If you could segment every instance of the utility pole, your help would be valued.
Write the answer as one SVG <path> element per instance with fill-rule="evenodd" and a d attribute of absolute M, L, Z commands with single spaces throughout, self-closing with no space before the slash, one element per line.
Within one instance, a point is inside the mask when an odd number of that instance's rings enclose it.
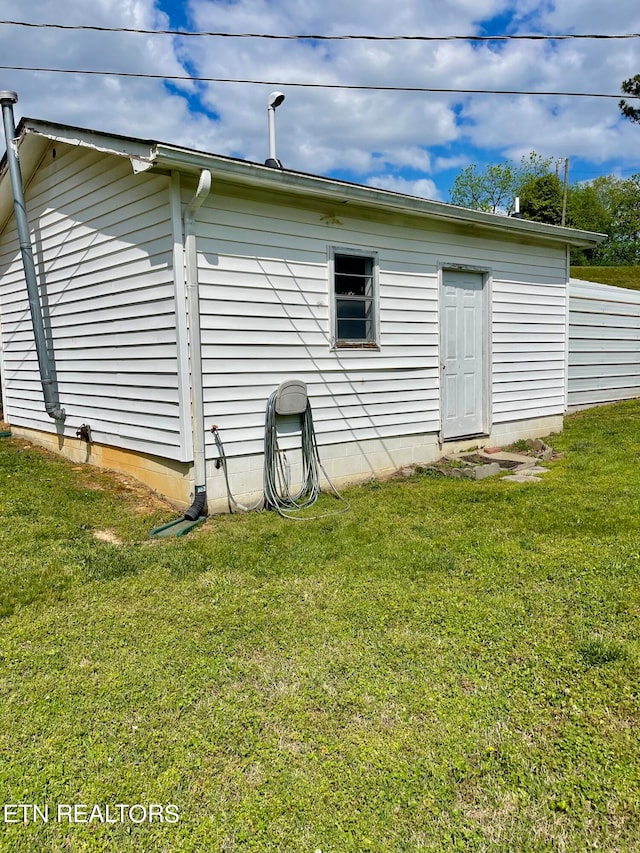
<path fill-rule="evenodd" d="M 563 195 L 562 202 L 562 206 L 561 225 L 565 227 L 566 219 L 568 189 L 569 157 L 565 158 L 562 158 L 564 163 Z M 558 176 L 558 165 L 561 161 L 559 159 L 556 163 L 556 173 Z"/>

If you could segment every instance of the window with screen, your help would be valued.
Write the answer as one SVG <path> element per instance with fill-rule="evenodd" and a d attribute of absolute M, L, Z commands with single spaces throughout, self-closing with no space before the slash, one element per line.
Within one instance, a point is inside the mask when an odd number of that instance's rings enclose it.
<path fill-rule="evenodd" d="M 336 346 L 376 346 L 376 258 L 370 255 L 335 252 L 333 258 L 334 295 L 335 303 L 334 309 L 335 323 L 334 337 Z"/>

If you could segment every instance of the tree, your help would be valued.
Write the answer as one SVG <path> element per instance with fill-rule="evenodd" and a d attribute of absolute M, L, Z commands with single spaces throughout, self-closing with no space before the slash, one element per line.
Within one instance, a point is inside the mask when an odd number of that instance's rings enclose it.
<path fill-rule="evenodd" d="M 612 176 L 601 176 L 591 182 L 568 186 L 567 211 L 567 223 L 570 227 L 607 234 L 607 240 L 593 249 L 573 251 L 572 258 L 574 263 L 596 265 L 621 265 L 640 264 L 640 173 L 629 179 L 623 179 Z M 553 224 L 561 224 L 563 184 L 551 169 L 552 161 L 532 152 L 528 157 L 523 157 L 518 165 L 510 161 L 500 164 L 490 164 L 483 171 L 472 165 L 461 171 L 454 182 L 451 194 L 453 203 L 480 210 L 503 213 L 511 213 L 514 197 L 520 196 L 522 215 L 526 218 Z M 636 82 L 640 94 L 640 74 Z"/>
<path fill-rule="evenodd" d="M 556 175 L 550 173 L 530 179 L 520 190 L 520 208 L 523 218 L 556 225 L 560 225 L 562 218 L 562 211 L 563 189 L 562 184 Z"/>
<path fill-rule="evenodd" d="M 629 179 L 616 181 L 612 196 L 613 222 L 608 242 L 609 246 L 610 256 L 615 258 L 614 264 L 640 264 L 640 174 L 636 174 Z"/>
<path fill-rule="evenodd" d="M 515 174 L 512 166 L 509 162 L 502 164 L 489 164 L 483 172 L 478 172 L 475 165 L 470 165 L 456 176 L 451 193 L 451 202 L 464 207 L 495 213 L 512 202 L 515 182 Z"/>
<path fill-rule="evenodd" d="M 569 224 L 575 227 L 607 234 L 607 240 L 592 250 L 574 252 L 571 257 L 574 263 L 598 265 L 631 265 L 640 263 L 640 174 L 625 180 L 614 176 L 602 176 L 589 183 L 570 187 L 569 196 Z"/>
<path fill-rule="evenodd" d="M 611 233 L 613 221 L 613 212 L 608 201 L 609 188 L 610 181 L 615 179 L 603 176 L 589 183 L 578 183 L 569 187 L 568 198 L 567 223 L 571 227 L 594 232 L 607 234 Z M 573 249 L 571 253 L 571 263 L 582 266 L 602 263 L 603 247 L 606 243 L 590 249 Z"/>
<path fill-rule="evenodd" d="M 640 74 L 623 81 L 621 88 L 624 93 L 636 97 L 640 97 Z M 640 123 L 640 109 L 631 106 L 626 100 L 622 99 L 619 103 L 622 114 L 633 122 Z"/>
<path fill-rule="evenodd" d="M 612 222 L 612 210 L 608 202 L 609 188 L 611 177 L 600 177 L 589 183 L 580 183 L 569 186 L 567 219 L 569 227 L 600 233 L 609 233 Z"/>
<path fill-rule="evenodd" d="M 520 195 L 521 188 L 531 180 L 549 173 L 551 159 L 543 158 L 535 152 L 531 152 L 528 156 L 522 157 L 519 166 L 508 159 L 503 163 L 487 165 L 483 171 L 479 171 L 475 165 L 468 166 L 456 176 L 451 192 L 451 202 L 462 206 L 494 213 L 498 212 L 507 213 L 512 212 L 515 197 Z"/>

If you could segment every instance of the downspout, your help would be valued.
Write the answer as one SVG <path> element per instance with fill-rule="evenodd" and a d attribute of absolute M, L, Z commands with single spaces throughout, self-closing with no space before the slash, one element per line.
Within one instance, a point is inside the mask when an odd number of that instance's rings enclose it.
<path fill-rule="evenodd" d="M 10 91 L 0 91 L 7 156 L 7 160 L 14 201 L 14 211 L 27 290 L 35 343 L 46 413 L 55 420 L 61 422 L 65 421 L 65 411 L 61 407 L 57 394 L 48 352 L 40 301 L 28 223 L 21 170 L 18 156 L 13 106 L 18 100 L 17 94 Z"/>
<path fill-rule="evenodd" d="M 207 514 L 205 439 L 200 318 L 199 306 L 198 269 L 195 220 L 198 212 L 211 189 L 212 176 L 208 170 L 202 170 L 197 190 L 186 209 L 183 217 L 184 233 L 186 285 L 192 394 L 192 421 L 195 495 L 193 503 L 185 513 L 185 519 L 194 520 Z"/>

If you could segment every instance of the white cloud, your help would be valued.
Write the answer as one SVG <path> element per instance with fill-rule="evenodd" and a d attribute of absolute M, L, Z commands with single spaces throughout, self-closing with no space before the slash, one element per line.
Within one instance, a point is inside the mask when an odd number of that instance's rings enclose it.
<path fill-rule="evenodd" d="M 434 181 L 427 179 L 420 179 L 412 180 L 390 175 L 380 175 L 371 177 L 367 181 L 367 185 L 404 194 L 434 200 L 440 200 L 440 195 Z"/>
<path fill-rule="evenodd" d="M 600 0 L 556 0 L 555 4 L 551 2 L 540 4 L 533 3 L 534 9 L 537 4 L 542 10 L 539 16 L 541 24 L 549 32 L 604 33 L 637 33 L 640 22 L 640 7 L 632 0 L 617 0 L 611 3 L 604 3 Z"/>
<path fill-rule="evenodd" d="M 640 72 L 640 40 L 483 43 L 456 42 L 288 41 L 173 37 L 22 29 L 0 25 L 1 64 L 105 69 L 181 75 L 188 69 L 201 76 L 297 83 L 309 82 L 371 86 L 617 92 L 623 79 Z M 438 197 L 434 175 L 475 161 L 485 148 L 493 161 L 500 154 L 517 158 L 533 149 L 547 156 L 577 157 L 640 168 L 639 128 L 620 118 L 616 100 L 457 95 L 307 88 L 280 86 L 288 97 L 277 113 L 278 154 L 287 167 L 318 173 L 337 172 L 379 186 Z M 267 155 L 266 100 L 273 85 L 178 83 L 167 86 L 163 81 L 5 72 L 0 85 L 20 92 L 19 113 L 264 161 Z M 640 32 L 640 9 L 636 0 L 616 0 L 615 5 L 593 0 L 405 0 L 390 11 L 387 0 L 279 0 L 278 4 L 264 0 L 173 0 L 193 29 L 272 33 L 468 34 L 481 31 L 482 23 L 495 15 L 510 21 L 509 32 Z M 154 0 L 92 0 L 90 11 L 85 0 L 0 0 L 0 17 L 7 19 L 165 28 L 171 23 Z"/>
<path fill-rule="evenodd" d="M 424 151 L 424 175 L 433 175 L 427 156 L 429 148 L 468 140 L 473 144 L 511 154 L 534 150 L 559 156 L 582 156 L 600 161 L 630 155 L 629 138 L 635 131 L 619 119 L 616 100 L 445 96 L 426 94 L 343 92 L 291 89 L 279 116 L 281 158 L 292 167 L 310 170 L 350 169 L 360 174 L 375 169 L 382 158 L 390 174 L 416 168 L 415 151 Z M 435 88 L 518 89 L 535 91 L 618 92 L 621 80 L 640 69 L 640 51 L 636 42 L 593 41 L 484 43 L 362 42 L 303 43 L 271 42 L 252 50 L 227 40 L 205 55 L 199 45 L 197 63 L 209 74 L 287 81 L 320 81 L 370 85 L 427 86 Z M 605 32 L 638 31 L 640 23 L 636 0 L 617 0 L 615 14 L 607 22 L 596 0 L 564 0 L 560 2 L 484 2 L 404 2 L 394 16 L 392 30 L 382 2 L 323 2 L 283 0 L 276 5 L 252 0 L 221 4 L 207 0 L 192 0 L 198 25 L 235 31 L 367 33 L 476 33 L 476 21 L 512 9 L 526 32 L 585 32 L 597 22 Z M 244 138 L 247 155 L 260 160 L 263 151 L 264 91 L 244 90 L 243 108 L 237 110 L 237 98 L 225 109 L 222 87 L 212 86 L 208 95 L 237 139 Z M 453 107 L 463 103 L 462 122 Z"/>
<path fill-rule="evenodd" d="M 462 169 L 469 165 L 470 163 L 468 155 L 458 155 L 460 156 L 444 157 L 438 157 L 434 160 L 433 167 L 434 173 L 452 169 Z"/>
<path fill-rule="evenodd" d="M 18 113 L 123 132 L 129 127 L 137 134 L 145 124 L 149 135 L 155 129 L 173 130 L 157 111 L 163 84 L 134 80 L 127 81 L 110 78 L 3 71 L 2 88 L 16 90 L 19 95 Z M 148 71 L 150 67 L 160 67 L 169 74 L 184 71 L 170 52 L 161 54 L 160 45 L 132 40 L 145 40 L 145 36 L 115 35 L 110 38 L 94 33 L 77 33 L 2 26 L 0 30 L 0 54 L 4 65 L 33 65 L 57 68 L 93 68 L 108 67 L 115 70 Z M 6 19 L 73 24 L 87 23 L 87 5 L 81 0 L 65 0 L 61 2 L 34 0 L 28 4 L 14 0 L 1 0 L 0 10 Z M 157 14 L 152 0 L 100 0 L 91 5 L 91 24 L 137 27 L 166 24 L 166 18 Z M 176 98 L 175 107 L 186 113 L 184 99 Z"/>

